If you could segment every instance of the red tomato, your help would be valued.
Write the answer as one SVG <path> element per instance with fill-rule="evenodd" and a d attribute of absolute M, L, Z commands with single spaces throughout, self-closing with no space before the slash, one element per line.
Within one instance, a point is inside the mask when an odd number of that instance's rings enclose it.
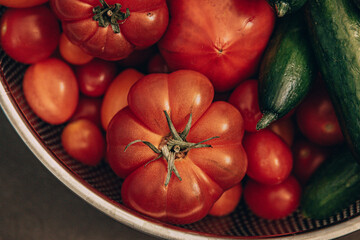
<path fill-rule="evenodd" d="M 149 61 L 147 65 L 147 72 L 150 73 L 170 73 L 170 71 L 168 66 L 163 57 L 158 53 L 159 54 L 155 54 Z"/>
<path fill-rule="evenodd" d="M 0 24 L 1 32 L 1 45 L 5 52 L 12 58 L 22 63 L 31 64 L 46 59 L 54 52 L 58 45 L 60 34 L 60 29 L 58 21 L 55 16 L 49 8 L 43 5 L 30 8 L 8 8 L 2 16 Z"/>
<path fill-rule="evenodd" d="M 38 116 L 45 121 L 51 124 L 61 124 L 70 119 L 74 112 L 78 103 L 79 93 L 78 87 L 75 75 L 69 65 L 59 59 L 53 58 L 48 59 L 32 65 L 26 70 L 23 81 L 23 87 L 24 95 L 29 105 Z"/>
<path fill-rule="evenodd" d="M 295 125 L 292 118 L 286 117 L 282 117 L 284 118 L 279 119 L 271 124 L 268 128 L 278 135 L 290 146 L 293 144 L 295 132 Z"/>
<path fill-rule="evenodd" d="M 301 187 L 297 180 L 291 175 L 281 183 L 276 185 L 268 185 L 259 183 L 251 179 L 248 180 L 244 188 L 243 196 L 246 203 L 253 213 L 260 217 L 271 220 L 276 219 L 280 219 L 286 217 L 295 211 L 299 205 L 301 196 Z"/>
<path fill-rule="evenodd" d="M 336 145 L 342 143 L 344 140 L 344 138 L 336 116 L 335 111 L 329 96 L 325 88 L 320 86 L 313 89 L 313 90 L 304 100 L 298 108 L 296 112 L 296 117 L 298 126 L 302 133 L 311 141 L 317 144 L 327 146 Z"/>
<path fill-rule="evenodd" d="M 0 5 L 7 6 L 5 7 L 20 8 L 24 8 L 31 7 L 42 4 L 46 2 L 48 2 L 48 0 L 0 0 Z"/>
<path fill-rule="evenodd" d="M 75 112 L 69 121 L 73 121 L 79 119 L 83 119 L 83 118 L 87 119 L 91 121 L 96 125 L 102 128 L 100 115 L 101 113 L 101 107 L 103 99 L 101 98 L 93 98 L 84 96 L 80 96 Z"/>
<path fill-rule="evenodd" d="M 234 211 L 236 207 L 239 203 L 241 198 L 242 192 L 242 187 L 241 183 L 240 183 L 229 189 L 224 192 L 218 200 L 214 204 L 209 212 L 209 215 L 216 216 L 224 216 L 229 214 Z"/>
<path fill-rule="evenodd" d="M 75 73 L 77 77 L 79 85 L 80 90 L 84 95 L 92 97 L 98 97 L 104 95 L 104 94 L 118 72 L 116 63 L 95 58 L 90 62 L 80 66 L 75 66 Z"/>
<path fill-rule="evenodd" d="M 81 0 L 49 0 L 54 11 L 62 22 L 63 30 L 70 40 L 91 55 L 108 60 L 118 60 L 126 57 L 136 49 L 143 49 L 156 43 L 164 33 L 168 24 L 169 15 L 167 5 L 165 0 L 149 0 L 145 1 L 141 0 L 88 0 L 85 2 Z M 110 23 L 114 20 L 114 24 Z"/>
<path fill-rule="evenodd" d="M 128 56 L 124 59 L 117 61 L 120 67 L 125 68 L 144 68 L 144 67 L 151 57 L 155 54 L 157 50 L 154 46 L 148 48 L 139 50 L 135 50 Z"/>
<path fill-rule="evenodd" d="M 212 102 L 214 91 L 212 84 L 205 76 L 197 72 L 189 70 L 181 70 L 168 74 L 150 74 L 144 77 L 134 84 L 130 90 L 128 97 L 129 106 L 118 112 L 110 122 L 107 133 L 107 158 L 111 167 L 120 177 L 125 178 L 121 191 L 124 204 L 144 214 L 163 221 L 181 224 L 194 222 L 206 216 L 212 206 L 224 191 L 239 183 L 245 175 L 247 164 L 247 158 L 242 146 L 243 128 L 243 120 L 238 110 L 226 102 Z M 124 151 L 126 146 L 131 142 L 140 138 L 153 144 L 153 150 L 141 142 L 134 143 Z M 194 144 L 216 136 L 219 138 L 207 140 L 203 144 L 211 144 L 212 148 L 204 145 L 196 149 Z M 191 131 L 186 127 L 191 113 L 192 118 Z M 170 132 L 168 121 L 173 123 L 174 128 Z M 164 111 L 170 114 L 167 121 Z"/>
<path fill-rule="evenodd" d="M 169 2 L 170 15 L 171 15 L 169 26 L 164 36 L 159 42 L 158 46 L 161 53 L 169 66 L 171 70 L 184 69 L 190 69 L 198 71 L 207 76 L 213 83 L 216 91 L 224 91 L 229 90 L 236 86 L 240 81 L 247 79 L 255 74 L 261 57 L 264 50 L 272 33 L 275 21 L 275 15 L 272 9 L 266 0 L 224 0 L 220 1 L 216 0 L 174 0 Z"/>
<path fill-rule="evenodd" d="M 292 148 L 294 160 L 293 173 L 304 186 L 308 180 L 318 167 L 325 161 L 329 154 L 329 150 L 326 148 L 313 143 L 308 140 L 304 139 L 297 139 L 294 144 L 293 148 Z"/>
<path fill-rule="evenodd" d="M 90 165 L 98 165 L 103 158 L 105 154 L 105 139 L 100 130 L 95 124 L 90 121 L 86 119 L 79 119 L 69 123 L 65 126 L 61 135 L 61 141 L 63 146 L 65 150 L 70 156 L 79 161 L 85 164 Z"/>
<path fill-rule="evenodd" d="M 79 65 L 87 63 L 93 59 L 94 57 L 84 52 L 81 48 L 69 41 L 67 37 L 63 32 L 60 37 L 59 47 L 59 51 L 62 57 L 68 62 L 75 65 Z"/>
<path fill-rule="evenodd" d="M 105 94 L 101 108 L 101 119 L 102 125 L 104 130 L 107 130 L 108 125 L 111 120 L 116 113 L 128 105 L 128 101 L 127 99 L 128 93 L 132 85 L 137 81 L 144 76 L 143 74 L 134 69 L 129 68 L 123 71 L 112 81 Z"/>
<path fill-rule="evenodd" d="M 280 183 L 286 179 L 291 173 L 293 162 L 292 153 L 290 148 L 279 136 L 268 129 L 264 129 L 256 133 L 249 133 L 245 135 L 243 143 L 248 159 L 248 166 L 247 175 L 258 182 L 271 185 Z"/>
<path fill-rule="evenodd" d="M 258 98 L 258 81 L 254 79 L 244 81 L 237 86 L 230 96 L 228 102 L 235 106 L 239 110 L 242 115 L 244 119 L 244 123 L 245 131 L 252 132 L 257 132 L 256 127 L 257 122 L 261 119 L 262 115 L 259 107 Z"/>

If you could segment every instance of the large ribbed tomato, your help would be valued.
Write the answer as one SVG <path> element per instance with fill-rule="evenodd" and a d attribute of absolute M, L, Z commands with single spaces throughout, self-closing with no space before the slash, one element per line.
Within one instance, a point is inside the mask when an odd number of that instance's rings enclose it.
<path fill-rule="evenodd" d="M 168 24 L 169 15 L 166 0 L 68 0 L 49 0 L 54 11 L 62 22 L 63 30 L 71 42 L 79 46 L 85 51 L 91 55 L 108 60 L 117 60 L 125 58 L 135 49 L 141 49 L 146 48 L 156 43 L 161 37 L 165 31 Z"/>
<path fill-rule="evenodd" d="M 212 103 L 214 92 L 212 84 L 203 74 L 190 70 L 180 70 L 169 74 L 159 73 L 146 75 L 131 87 L 128 97 L 128 106 L 116 114 L 110 123 L 107 132 L 107 158 L 110 165 L 116 174 L 125 179 L 121 191 L 124 204 L 144 214 L 163 221 L 180 224 L 184 224 L 194 222 L 206 216 L 214 203 L 223 192 L 241 181 L 245 174 L 247 167 L 247 158 L 242 145 L 244 130 L 242 117 L 239 111 L 229 103 L 220 101 Z"/>
<path fill-rule="evenodd" d="M 236 86 L 240 81 L 247 79 L 256 72 L 262 53 L 266 46 L 273 29 L 275 21 L 275 15 L 272 9 L 265 0 L 169 0 L 170 18 L 169 26 L 164 36 L 160 41 L 158 45 L 162 55 L 171 69 L 190 69 L 198 71 L 207 76 L 213 83 L 216 91 L 224 91 L 229 90 Z"/>

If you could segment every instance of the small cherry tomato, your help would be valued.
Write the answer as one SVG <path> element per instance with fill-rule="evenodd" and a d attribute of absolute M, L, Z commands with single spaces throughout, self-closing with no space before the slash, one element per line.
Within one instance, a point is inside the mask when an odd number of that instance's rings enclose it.
<path fill-rule="evenodd" d="M 304 185 L 319 166 L 325 161 L 329 154 L 329 149 L 326 148 L 313 143 L 306 139 L 297 139 L 294 144 L 292 148 L 294 160 L 293 171 L 294 174 L 300 182 Z"/>
<path fill-rule="evenodd" d="M 83 65 L 77 66 L 75 68 L 75 72 L 79 85 L 80 92 L 87 96 L 94 97 L 98 97 L 104 95 L 111 82 L 115 78 L 117 73 L 118 73 L 117 66 L 115 62 L 107 61 L 100 59 L 95 58 L 91 61 Z"/>
<path fill-rule="evenodd" d="M 69 41 L 67 37 L 63 32 L 60 37 L 59 47 L 59 51 L 62 57 L 68 62 L 75 65 L 79 65 L 87 63 L 93 59 L 94 57 L 84 52 L 81 48 Z"/>
<path fill-rule="evenodd" d="M 150 73 L 169 73 L 170 71 L 170 70 L 167 64 L 161 54 L 157 53 L 150 59 L 147 65 L 147 72 Z"/>
<path fill-rule="evenodd" d="M 46 59 L 54 52 L 58 45 L 60 34 L 60 29 L 58 21 L 56 17 L 53 13 L 47 6 L 43 5 L 30 8 L 8 8 L 2 16 L 0 24 L 1 37 L 0 39 L 1 45 L 5 52 L 12 58 L 21 63 L 30 64 Z"/>
<path fill-rule="evenodd" d="M 112 81 L 105 94 L 104 97 L 101 109 L 101 120 L 103 128 L 107 130 L 108 125 L 111 120 L 116 113 L 123 108 L 128 105 L 127 97 L 130 89 L 133 84 L 137 81 L 144 76 L 143 74 L 134 69 L 130 68 L 123 71 Z"/>
<path fill-rule="evenodd" d="M 298 126 L 301 132 L 311 141 L 317 144 L 326 146 L 330 146 L 339 144 L 343 142 L 344 138 L 336 116 L 335 111 L 329 96 L 326 90 L 323 86 L 319 85 L 319 86 L 313 89 L 310 93 L 299 106 L 296 112 L 296 118 Z"/>
<path fill-rule="evenodd" d="M 243 194 L 245 202 L 252 212 L 256 215 L 263 218 L 272 220 L 275 219 L 280 219 L 286 217 L 295 211 L 299 205 L 302 191 L 301 186 L 294 176 L 290 175 L 287 179 L 285 179 L 282 183 L 274 185 L 268 185 L 259 183 L 249 178 L 244 188 Z"/>
<path fill-rule="evenodd" d="M 32 65 L 26 70 L 23 81 L 23 87 L 24 95 L 29 105 L 38 116 L 45 121 L 51 124 L 61 124 L 69 120 L 75 111 L 78 103 L 79 93 L 78 87 L 75 75 L 70 66 L 61 60 L 54 58 L 49 58 L 49 59 L 41 61 Z"/>
<path fill-rule="evenodd" d="M 103 158 L 105 154 L 105 139 L 99 127 L 90 121 L 86 119 L 80 119 L 69 123 L 65 126 L 61 135 L 61 141 L 63 146 L 65 150 L 70 156 L 79 161 L 85 164 L 90 165 L 97 165 Z"/>
<path fill-rule="evenodd" d="M 279 119 L 271 124 L 269 127 L 270 131 L 271 130 L 278 135 L 290 146 L 293 144 L 295 132 L 295 125 L 292 118 L 286 117 L 282 117 L 284 118 Z"/>
<path fill-rule="evenodd" d="M 48 2 L 48 0 L 0 0 L 0 5 L 7 6 L 5 7 L 18 8 L 24 8 L 31 7 L 42 4 L 46 2 Z"/>
<path fill-rule="evenodd" d="M 241 82 L 235 89 L 230 96 L 228 102 L 235 106 L 241 113 L 244 119 L 245 131 L 250 132 L 257 132 L 256 127 L 257 122 L 261 119 L 262 115 L 259 107 L 258 98 L 258 81 L 254 79 L 252 79 Z"/>
<path fill-rule="evenodd" d="M 233 187 L 225 191 L 221 196 L 214 204 L 209 212 L 209 215 L 216 216 L 224 216 L 229 214 L 234 211 L 236 207 L 239 203 L 241 198 L 242 192 L 242 187 L 241 182 Z"/>
<path fill-rule="evenodd" d="M 268 129 L 264 129 L 256 133 L 246 133 L 243 141 L 243 145 L 248 157 L 248 166 L 247 175 L 253 179 L 264 184 L 278 184 L 285 180 L 291 173 L 293 162 L 292 153 L 290 148 L 279 136 Z"/>
<path fill-rule="evenodd" d="M 84 118 L 89 120 L 91 121 L 98 126 L 101 127 L 101 120 L 100 115 L 102 102 L 103 98 L 93 98 L 85 96 L 80 96 L 78 104 L 74 114 L 73 115 L 70 120 L 71 121 Z"/>

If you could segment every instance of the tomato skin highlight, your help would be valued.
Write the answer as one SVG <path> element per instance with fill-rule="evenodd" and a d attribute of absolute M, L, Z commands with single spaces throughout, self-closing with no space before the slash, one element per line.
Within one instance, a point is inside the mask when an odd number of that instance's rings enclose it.
<path fill-rule="evenodd" d="M 123 20 L 117 20 L 120 33 L 115 33 L 110 23 L 107 27 L 99 26 L 99 22 L 92 19 L 94 15 L 93 10 L 97 6 L 102 7 L 99 0 L 90 0 L 85 2 L 80 0 L 50 0 L 51 7 L 61 21 L 63 31 L 72 42 L 80 47 L 90 55 L 107 60 L 118 60 L 123 59 L 130 55 L 134 50 L 148 48 L 157 42 L 164 33 L 167 27 L 169 18 L 168 8 L 165 0 L 149 0 L 145 1 L 133 0 L 106 0 L 106 3 L 111 6 L 117 3 L 121 5 L 120 13 L 125 13 L 129 9 L 130 15 Z"/>
<path fill-rule="evenodd" d="M 51 124 L 62 124 L 69 120 L 75 111 L 78 103 L 79 95 L 79 91 L 75 75 L 69 65 L 58 59 L 54 58 L 50 58 L 32 65 L 26 70 L 23 81 L 23 87 L 24 95 L 29 105 L 36 114 L 43 120 Z"/>
<path fill-rule="evenodd" d="M 252 211 L 254 213 L 258 216 L 263 218 L 272 220 L 279 219 L 286 217 L 296 210 L 300 203 L 301 193 L 302 190 L 300 185 L 296 178 L 291 175 L 286 179 L 282 183 L 274 185 L 268 185 L 259 183 L 249 178 L 245 185 L 243 194 L 245 202 Z"/>
<path fill-rule="evenodd" d="M 179 224 L 191 223 L 199 220 L 206 216 L 212 206 L 224 191 L 239 183 L 245 175 L 247 166 L 247 160 L 245 152 L 242 146 L 242 140 L 244 132 L 242 116 L 238 110 L 227 102 L 212 102 L 214 91 L 212 84 L 203 74 L 189 70 L 181 70 L 168 74 L 157 73 L 144 76 L 131 87 L 128 97 L 128 106 L 118 112 L 112 119 L 107 130 L 107 141 L 108 147 L 106 157 L 114 172 L 120 177 L 125 179 L 121 190 L 122 198 L 125 205 L 148 216 L 167 222 Z M 181 180 L 172 173 L 168 185 L 164 185 L 167 175 L 167 162 L 163 157 L 153 161 L 158 155 L 143 143 L 139 142 L 133 144 L 124 151 L 125 146 L 136 139 L 142 139 L 152 143 L 156 147 L 161 148 L 164 138 L 169 137 L 169 128 L 164 113 L 166 109 L 178 133 L 183 131 L 191 113 L 192 117 L 192 126 L 185 141 L 195 143 L 216 136 L 220 136 L 205 143 L 213 146 L 192 149 L 175 159 L 175 165 L 180 176 Z"/>
<path fill-rule="evenodd" d="M 268 185 L 278 184 L 285 180 L 290 175 L 293 164 L 293 159 L 291 149 L 279 136 L 268 129 L 264 129 L 256 133 L 248 133 L 244 136 L 243 145 L 248 158 L 248 164 L 247 175 L 253 179 L 264 184 L 270 184 Z"/>
<path fill-rule="evenodd" d="M 173 1 L 168 1 L 171 16 L 168 29 L 158 44 L 159 49 L 161 53 L 171 70 L 188 69 L 194 70 L 204 74 L 213 82 L 215 90 L 220 92 L 230 90 L 242 81 L 251 77 L 256 72 L 262 53 L 266 46 L 274 27 L 275 19 L 275 14 L 266 0 L 242 0 L 236 1 L 228 0 L 218 1 L 214 0 L 210 1 L 206 0 L 175 0 Z"/>
<path fill-rule="evenodd" d="M 0 24 L 1 32 L 0 43 L 5 52 L 12 58 L 21 63 L 30 64 L 46 59 L 54 52 L 58 45 L 60 36 L 60 29 L 58 21 L 56 17 L 48 7 L 44 5 L 41 5 L 30 8 L 8 8 L 2 16 Z"/>

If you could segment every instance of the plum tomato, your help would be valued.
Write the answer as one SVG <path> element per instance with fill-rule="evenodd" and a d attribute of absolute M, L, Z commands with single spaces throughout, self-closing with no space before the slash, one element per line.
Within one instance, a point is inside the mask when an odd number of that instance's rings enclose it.
<path fill-rule="evenodd" d="M 81 47 L 84 51 L 93 56 L 108 60 L 117 60 L 124 59 L 134 51 L 146 48 L 155 44 L 163 35 L 168 25 L 169 17 L 169 12 L 165 0 L 89 0 L 85 1 L 81 0 L 50 0 L 51 7 L 61 21 L 63 31 L 73 43 Z"/>
<path fill-rule="evenodd" d="M 128 93 L 132 85 L 137 81 L 145 75 L 136 70 L 131 68 L 128 68 L 119 73 L 111 83 L 104 95 L 103 102 L 101 108 L 101 119 L 102 125 L 104 130 L 107 130 L 108 125 L 115 114 L 120 110 L 128 105 L 128 98 L 127 100 Z"/>
<path fill-rule="evenodd" d="M 280 119 L 279 119 L 271 124 L 270 124 L 268 128 L 278 135 L 290 146 L 292 146 L 295 136 L 295 124 L 292 118 L 290 117 L 284 117 Z"/>
<path fill-rule="evenodd" d="M 294 176 L 298 179 L 301 184 L 305 185 L 309 179 L 318 167 L 326 160 L 330 153 L 329 149 L 323 146 L 318 145 L 308 140 L 309 139 L 298 138 L 294 143 L 292 149 L 294 161 L 293 168 L 293 172 Z"/>
<path fill-rule="evenodd" d="M 263 218 L 271 220 L 280 219 L 288 216 L 295 211 L 298 207 L 300 203 L 301 193 L 302 191 L 301 186 L 298 181 L 294 176 L 291 175 L 281 183 L 274 185 L 268 185 L 257 182 L 249 178 L 244 187 L 243 195 L 245 202 L 251 211 L 256 215 Z"/>
<path fill-rule="evenodd" d="M 31 7 L 42 4 L 48 2 L 48 0 L 0 0 L 0 5 L 7 6 L 5 7 L 18 8 L 26 8 Z"/>
<path fill-rule="evenodd" d="M 221 196 L 214 204 L 209 212 L 209 215 L 215 216 L 219 216 L 218 217 L 227 215 L 234 211 L 239 203 L 242 195 L 242 187 L 241 183 L 240 183 L 225 191 Z"/>
<path fill-rule="evenodd" d="M 243 117 L 244 123 L 245 131 L 250 132 L 257 132 L 256 126 L 257 122 L 261 119 L 262 115 L 259 107 L 258 98 L 258 80 L 254 79 L 250 79 L 242 82 L 236 87 L 229 97 L 228 102 L 235 106 L 239 110 Z"/>
<path fill-rule="evenodd" d="M 106 157 L 113 171 L 124 180 L 121 190 L 122 200 L 126 206 L 148 216 L 170 223 L 181 224 L 191 223 L 199 220 L 206 216 L 215 202 L 224 191 L 241 182 L 246 173 L 247 163 L 246 154 L 242 146 L 243 130 L 243 120 L 239 111 L 229 103 L 223 101 L 213 102 L 214 90 L 210 80 L 202 74 L 191 70 L 180 70 L 168 74 L 160 73 L 148 74 L 135 83 L 131 88 L 128 95 L 128 106 L 119 111 L 112 119 L 107 130 L 107 153 Z"/>
<path fill-rule="evenodd" d="M 80 95 L 78 104 L 77 105 L 75 112 L 69 121 L 73 121 L 79 119 L 87 119 L 93 122 L 93 123 L 101 128 L 102 127 L 101 122 L 101 117 L 100 119 L 101 113 L 101 107 L 103 99 L 103 98 L 99 97 L 95 98 L 89 97 L 82 95 Z"/>
<path fill-rule="evenodd" d="M 99 164 L 105 155 L 105 138 L 102 133 L 99 127 L 92 122 L 86 119 L 80 119 L 70 122 L 65 126 L 61 135 L 61 142 L 65 150 L 70 156 L 84 164 L 93 166 Z"/>
<path fill-rule="evenodd" d="M 60 27 L 57 19 L 53 12 L 45 5 L 41 5 L 29 8 L 8 8 L 2 16 L 1 18 L 0 27 L 1 35 L 0 40 L 1 46 L 10 57 L 21 63 L 30 64 L 46 59 L 54 52 L 58 45 L 60 36 Z"/>
<path fill-rule="evenodd" d="M 212 82 L 216 91 L 220 92 L 232 89 L 242 81 L 251 77 L 256 73 L 263 52 L 273 31 L 276 17 L 273 10 L 266 0 L 188 0 L 175 0 L 169 1 L 169 8 L 171 17 L 167 31 L 158 43 L 159 50 L 172 71 L 180 69 L 191 69 L 202 73 L 208 77 Z"/>
<path fill-rule="evenodd" d="M 316 85 L 309 94 L 300 105 L 297 109 L 296 114 L 297 125 L 302 133 L 311 141 L 317 144 L 327 146 L 331 146 L 341 144 L 344 140 L 344 138 L 333 106 L 329 96 L 325 88 L 320 85 Z"/>
<path fill-rule="evenodd" d="M 107 89 L 116 76 L 118 72 L 117 68 L 117 64 L 115 62 L 107 61 L 100 59 L 96 58 L 83 65 L 75 66 L 75 73 L 78 81 L 80 92 L 87 96 L 94 97 L 99 97 L 105 94 Z"/>
<path fill-rule="evenodd" d="M 43 120 L 51 124 L 60 124 L 64 123 L 71 118 L 77 106 L 79 97 L 79 93 L 77 81 L 74 73 L 70 66 L 65 62 L 55 58 L 50 58 L 31 65 L 26 71 L 23 80 L 23 87 L 24 95 L 31 109 Z"/>
<path fill-rule="evenodd" d="M 63 32 L 60 37 L 59 46 L 59 51 L 64 60 L 71 64 L 78 65 L 84 64 L 87 63 L 93 59 L 94 57 L 84 52 L 81 48 L 69 41 L 67 37 Z"/>
<path fill-rule="evenodd" d="M 248 158 L 248 166 L 247 175 L 251 178 L 261 183 L 270 185 L 274 184 L 278 184 L 285 180 L 290 175 L 293 164 L 293 159 L 291 149 L 277 134 L 266 128 L 256 133 L 246 133 L 242 142 Z"/>

